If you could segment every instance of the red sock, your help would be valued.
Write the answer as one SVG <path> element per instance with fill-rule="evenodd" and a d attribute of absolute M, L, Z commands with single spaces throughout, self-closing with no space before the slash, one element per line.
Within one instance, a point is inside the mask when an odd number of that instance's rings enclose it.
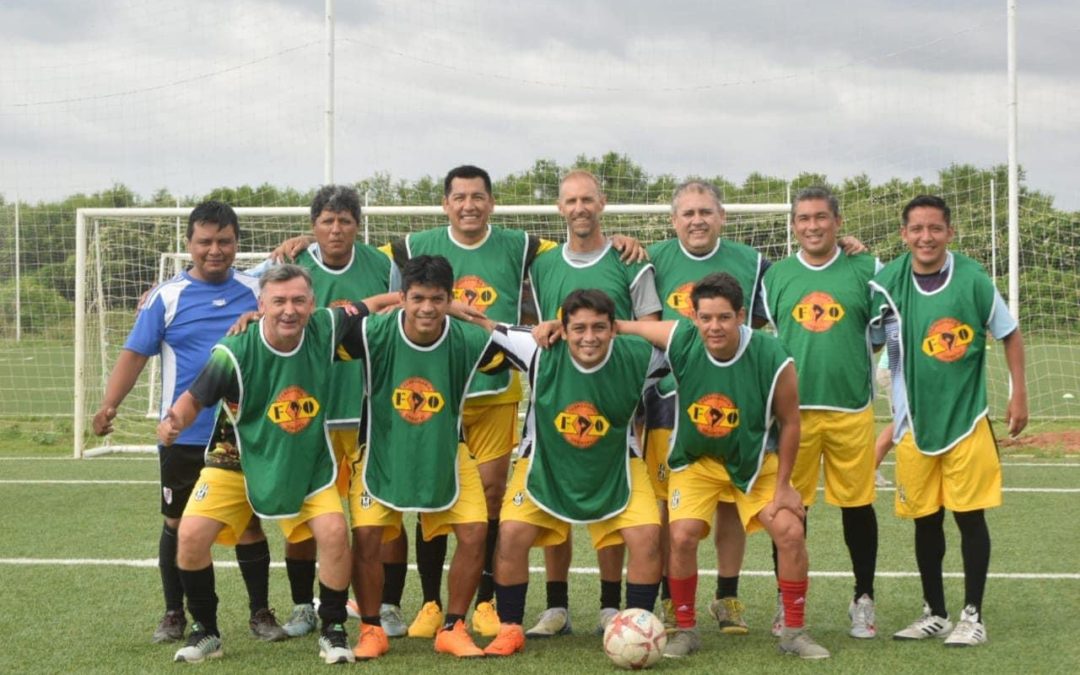
<path fill-rule="evenodd" d="M 682 579 L 669 578 L 669 585 L 671 593 L 671 599 L 675 607 L 676 624 L 681 630 L 696 627 L 695 601 L 698 575 L 695 574 L 689 577 Z"/>
<path fill-rule="evenodd" d="M 808 578 L 797 581 L 791 581 L 779 580 L 779 584 L 784 611 L 784 625 L 788 628 L 802 628 L 804 624 L 804 614 L 808 584 Z"/>

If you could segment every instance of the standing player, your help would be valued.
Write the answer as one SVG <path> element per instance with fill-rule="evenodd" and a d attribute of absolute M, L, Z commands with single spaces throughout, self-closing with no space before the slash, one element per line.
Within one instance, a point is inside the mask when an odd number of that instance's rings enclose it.
<path fill-rule="evenodd" d="M 678 628 L 665 646 L 665 657 L 685 657 L 701 648 L 695 613 L 698 541 L 707 536 L 718 500 L 734 501 L 745 530 L 766 529 L 778 548 L 779 582 L 785 613 L 779 651 L 809 659 L 828 658 L 829 652 L 811 639 L 803 625 L 809 566 L 802 522 L 804 507 L 790 480 L 800 436 L 797 378 L 792 360 L 778 340 L 746 326 L 741 286 L 730 274 L 722 273 L 705 276 L 691 291 L 693 322 L 617 322 L 618 332 L 641 335 L 665 351 L 677 384 L 678 415 L 674 445 L 669 460 L 672 472 L 669 482 L 670 543 L 669 580 Z"/>
<path fill-rule="evenodd" d="M 568 241 L 549 254 L 540 257 L 533 263 L 529 276 L 540 320 L 560 319 L 559 312 L 562 303 L 573 290 L 585 288 L 600 289 L 614 301 L 616 319 L 656 320 L 659 316 L 660 302 L 656 292 L 652 266 L 646 263 L 625 264 L 601 230 L 601 218 L 607 200 L 595 175 L 585 170 L 572 170 L 560 182 L 558 208 L 568 227 Z M 563 542 L 545 548 L 547 579 L 547 608 L 535 626 L 528 631 L 529 637 L 547 637 L 569 633 L 571 629 L 568 598 L 568 578 L 572 555 L 572 542 L 569 532 Z M 620 607 L 625 548 L 620 544 L 598 549 L 601 586 L 599 629 L 600 633 Z"/>
<path fill-rule="evenodd" d="M 844 256 L 836 240 L 842 223 L 837 199 L 825 188 L 810 187 L 797 194 L 792 209 L 792 227 L 801 249 L 795 254 L 771 266 L 764 276 L 765 305 L 780 340 L 793 356 L 798 377 L 801 439 L 791 479 L 807 509 L 814 503 L 822 467 L 825 475 L 825 501 L 841 508 L 843 531 L 855 578 L 854 594 L 849 607 L 850 635 L 856 638 L 875 638 L 874 581 L 879 533 L 873 505 L 875 497 L 875 476 L 872 353 L 868 330 L 871 317 L 869 282 L 881 265 L 871 255 Z"/>
<path fill-rule="evenodd" d="M 910 251 L 887 265 L 870 283 L 876 294 L 872 305 L 882 316 L 887 347 L 900 358 L 889 361 L 892 369 L 894 440 L 896 447 L 896 514 L 915 521 L 915 550 L 924 598 L 923 615 L 893 637 L 904 641 L 944 636 L 946 646 L 974 646 L 987 642 L 982 603 L 989 566 L 991 543 L 984 510 L 1001 505 L 1001 468 L 995 440 L 989 424 L 985 380 L 985 349 L 987 333 L 1002 341 L 1011 380 L 1011 393 L 1007 407 L 1008 433 L 1015 436 L 1026 426 L 1028 415 L 1023 343 L 1019 327 L 986 272 L 976 261 L 948 249 L 955 234 L 948 205 L 941 197 L 921 195 L 909 202 L 902 211 L 901 237 Z M 965 606 L 954 629 L 946 608 L 941 567 L 946 547 L 943 527 L 945 508 L 952 510 L 960 532 L 965 581 Z"/>
<path fill-rule="evenodd" d="M 94 432 L 101 437 L 112 432 L 117 409 L 131 390 L 150 357 L 160 353 L 163 385 L 160 411 L 162 415 L 189 386 L 209 358 L 210 349 L 240 315 L 257 307 L 257 280 L 232 270 L 240 234 L 238 219 L 232 208 L 218 201 L 207 201 L 196 206 L 189 215 L 186 239 L 193 266 L 155 289 L 145 302 L 110 375 L 102 402 L 93 420 Z M 158 446 L 161 483 L 161 511 L 165 519 L 159 541 L 158 561 L 165 601 L 165 614 L 154 633 L 153 642 L 182 640 L 187 622 L 183 607 L 183 591 L 176 563 L 177 528 L 202 466 L 214 424 L 213 411 L 207 410 L 174 443 Z M 262 640 L 280 640 L 286 637 L 268 606 L 269 550 L 257 519 L 236 544 L 236 555 L 248 592 L 251 612 L 250 629 Z"/>

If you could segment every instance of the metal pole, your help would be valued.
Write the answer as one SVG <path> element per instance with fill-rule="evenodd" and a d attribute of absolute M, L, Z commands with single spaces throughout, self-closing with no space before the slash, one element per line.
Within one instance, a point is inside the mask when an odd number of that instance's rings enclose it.
<path fill-rule="evenodd" d="M 788 223 L 788 227 L 786 229 L 786 255 L 791 256 L 793 247 L 792 236 L 793 222 L 790 215 L 790 211 L 787 219 Z M 786 199 L 787 203 L 791 204 L 791 183 L 787 181 L 786 188 Z"/>
<path fill-rule="evenodd" d="M 86 236 L 86 220 L 81 208 L 76 215 L 76 252 L 75 275 L 75 316 L 74 395 L 74 458 L 81 458 L 84 446 L 85 420 L 83 413 L 85 404 L 85 339 L 86 335 L 85 314 L 86 289 L 85 284 L 87 247 Z"/>
<path fill-rule="evenodd" d="M 326 54 L 326 74 L 327 78 L 326 89 L 325 130 L 324 168 L 324 184 L 332 184 L 334 180 L 334 4 L 333 0 L 326 0 L 325 6 Z"/>
<path fill-rule="evenodd" d="M 20 202 L 18 192 L 15 193 L 14 247 L 15 269 L 15 305 L 16 327 L 16 341 L 21 342 L 21 260 L 20 237 Z"/>
<path fill-rule="evenodd" d="M 1019 320 L 1019 257 L 1020 253 L 1019 238 L 1019 194 L 1017 132 L 1018 127 L 1017 116 L 1018 95 L 1016 62 L 1017 58 L 1016 39 L 1016 0 L 1007 0 L 1008 104 L 1008 184 L 1009 279 L 1008 298 L 1011 313 Z"/>
<path fill-rule="evenodd" d="M 989 185 L 990 194 L 991 242 L 991 275 L 996 283 L 997 275 L 997 234 L 996 211 L 996 183 L 994 179 L 991 179 Z"/>
<path fill-rule="evenodd" d="M 364 230 L 364 244 L 370 244 L 370 234 L 369 215 L 367 212 L 370 200 L 370 190 L 366 190 L 364 196 L 364 208 L 363 212 Z"/>

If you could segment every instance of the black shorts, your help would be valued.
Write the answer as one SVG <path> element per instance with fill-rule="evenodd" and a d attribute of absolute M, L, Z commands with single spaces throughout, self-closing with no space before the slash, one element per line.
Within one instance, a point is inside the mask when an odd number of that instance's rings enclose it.
<path fill-rule="evenodd" d="M 172 445 L 158 447 L 159 455 L 161 494 L 161 513 L 167 518 L 180 518 L 204 465 L 205 447 L 200 445 Z"/>

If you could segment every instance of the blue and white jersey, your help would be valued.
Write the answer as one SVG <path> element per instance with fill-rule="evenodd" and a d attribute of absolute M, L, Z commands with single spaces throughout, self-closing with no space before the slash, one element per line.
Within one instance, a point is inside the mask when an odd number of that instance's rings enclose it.
<path fill-rule="evenodd" d="M 259 280 L 242 273 L 231 271 L 227 280 L 220 283 L 210 283 L 195 279 L 186 271 L 157 286 L 148 298 L 139 314 L 123 348 L 145 356 L 161 355 L 162 393 L 160 412 L 162 416 L 181 394 L 187 390 L 208 360 L 211 349 L 241 314 L 257 309 Z M 194 423 L 180 434 L 175 443 L 205 446 L 211 437 L 215 420 L 215 409 L 209 408 L 202 411 Z"/>

